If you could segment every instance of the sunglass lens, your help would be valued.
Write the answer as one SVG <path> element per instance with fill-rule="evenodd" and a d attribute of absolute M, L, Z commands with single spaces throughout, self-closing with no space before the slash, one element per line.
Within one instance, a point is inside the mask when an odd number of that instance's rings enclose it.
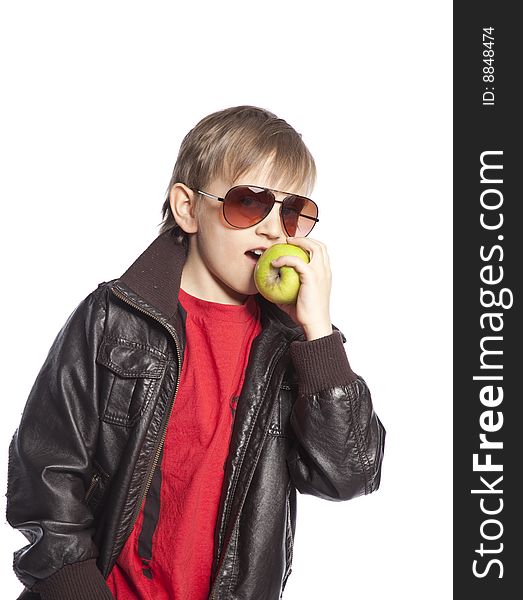
<path fill-rule="evenodd" d="M 224 216 L 228 223 L 235 227 L 242 228 L 246 228 L 256 224 L 265 218 L 269 213 L 273 204 L 273 198 L 270 192 L 261 188 L 250 186 L 237 186 L 230 189 L 225 196 L 224 209 Z"/>
<path fill-rule="evenodd" d="M 307 198 L 299 196 L 290 196 L 285 199 L 283 206 L 283 219 L 286 229 L 290 236 L 303 237 L 309 234 L 315 225 L 318 212 L 317 205 L 311 200 Z"/>

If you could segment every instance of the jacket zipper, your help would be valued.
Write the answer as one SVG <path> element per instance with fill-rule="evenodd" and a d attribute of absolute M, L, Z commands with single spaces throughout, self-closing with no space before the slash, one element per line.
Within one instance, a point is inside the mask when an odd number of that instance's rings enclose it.
<path fill-rule="evenodd" d="M 150 467 L 145 486 L 136 505 L 128 531 L 131 532 L 139 515 L 142 502 L 146 495 L 151 484 L 155 469 L 157 465 L 162 448 L 166 437 L 167 427 L 179 386 L 181 366 L 181 357 L 179 349 L 179 341 L 175 330 L 171 327 L 163 322 L 154 315 L 132 302 L 120 292 L 113 288 L 110 290 L 118 297 L 131 306 L 154 319 L 166 328 L 171 334 L 175 343 L 178 359 L 178 373 L 175 392 L 168 410 L 167 416 L 164 420 L 161 438 Z"/>
<path fill-rule="evenodd" d="M 230 499 L 223 522 L 223 526 L 221 533 L 226 529 L 234 496 L 236 488 L 237 481 L 244 456 L 242 457 L 242 463 L 238 466 L 231 489 Z M 270 373 L 267 379 L 267 386 L 264 393 L 266 394 L 275 368 L 280 358 L 284 353 L 288 345 L 285 345 L 274 360 L 271 366 Z M 209 600 L 215 600 L 216 596 L 216 582 L 218 581 L 220 570 L 217 571 Z M 218 555 L 222 554 L 220 551 Z"/>
<path fill-rule="evenodd" d="M 287 557 L 288 565 L 288 569 L 283 582 L 282 587 L 282 594 L 284 589 L 292 570 L 293 550 L 294 540 L 292 530 L 292 526 L 290 510 L 290 500 L 288 495 L 286 500 L 287 508 L 287 524 L 288 530 L 290 534 L 290 547 L 289 556 Z"/>
<path fill-rule="evenodd" d="M 87 502 L 89 499 L 97 484 L 101 477 L 102 476 L 98 473 L 96 471 L 93 475 L 92 479 L 88 488 L 85 495 L 85 501 Z"/>

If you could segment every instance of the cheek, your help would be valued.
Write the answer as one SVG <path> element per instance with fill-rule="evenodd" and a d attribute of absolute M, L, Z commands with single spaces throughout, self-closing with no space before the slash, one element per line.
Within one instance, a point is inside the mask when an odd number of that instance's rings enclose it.
<path fill-rule="evenodd" d="M 215 229 L 208 232 L 208 236 L 202 248 L 207 264 L 212 265 L 216 268 L 220 268 L 223 272 L 223 267 L 227 268 L 235 258 L 240 251 L 236 243 L 235 245 L 228 235 L 224 235 L 224 229 Z"/>

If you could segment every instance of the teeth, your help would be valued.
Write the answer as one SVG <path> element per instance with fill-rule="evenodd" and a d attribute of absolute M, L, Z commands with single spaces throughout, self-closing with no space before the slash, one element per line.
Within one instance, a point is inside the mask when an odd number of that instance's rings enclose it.
<path fill-rule="evenodd" d="M 260 249 L 256 249 L 252 251 L 254 253 L 258 255 L 260 255 L 264 252 Z"/>

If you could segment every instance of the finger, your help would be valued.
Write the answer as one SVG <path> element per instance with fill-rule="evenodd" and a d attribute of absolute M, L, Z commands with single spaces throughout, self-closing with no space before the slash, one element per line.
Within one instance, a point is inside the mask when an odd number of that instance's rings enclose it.
<path fill-rule="evenodd" d="M 271 265 L 277 268 L 284 266 L 289 266 L 294 268 L 299 273 L 306 273 L 309 268 L 310 268 L 308 264 L 300 258 L 296 256 L 285 255 L 272 260 Z"/>
<path fill-rule="evenodd" d="M 288 243 L 295 245 L 310 252 L 312 260 L 313 254 L 321 255 L 325 255 L 326 251 L 326 246 L 321 242 L 312 238 L 300 237 L 288 237 L 287 239 Z"/>

